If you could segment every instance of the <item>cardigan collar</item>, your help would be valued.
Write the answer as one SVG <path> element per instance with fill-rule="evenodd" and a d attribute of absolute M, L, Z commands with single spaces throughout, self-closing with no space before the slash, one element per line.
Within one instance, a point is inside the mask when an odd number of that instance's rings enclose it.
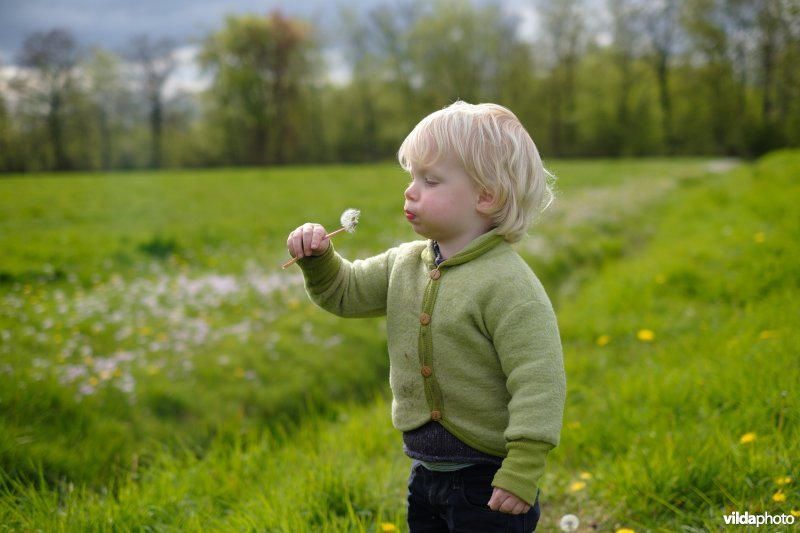
<path fill-rule="evenodd" d="M 472 241 L 458 253 L 440 263 L 438 267 L 444 267 L 455 266 L 472 260 L 482 255 L 492 249 L 505 240 L 502 236 L 497 234 L 496 229 L 492 229 Z M 427 245 L 423 251 L 422 258 L 424 262 L 434 268 L 436 268 L 436 256 L 433 245 L 434 241 L 429 240 Z"/>

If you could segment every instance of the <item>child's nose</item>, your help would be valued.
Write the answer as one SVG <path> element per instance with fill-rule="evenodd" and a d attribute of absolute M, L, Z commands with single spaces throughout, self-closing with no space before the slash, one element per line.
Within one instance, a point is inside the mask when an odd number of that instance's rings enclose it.
<path fill-rule="evenodd" d="M 417 194 L 416 188 L 414 184 L 414 182 L 412 182 L 406 189 L 404 193 L 405 198 L 411 200 L 415 199 Z"/>

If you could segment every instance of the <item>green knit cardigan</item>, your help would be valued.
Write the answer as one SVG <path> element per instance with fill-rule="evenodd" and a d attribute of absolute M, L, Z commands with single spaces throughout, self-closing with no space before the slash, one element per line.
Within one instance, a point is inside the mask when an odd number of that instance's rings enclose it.
<path fill-rule="evenodd" d="M 322 308 L 342 317 L 387 316 L 387 327 L 393 424 L 401 431 L 410 431 L 434 419 L 465 444 L 504 460 L 492 483 L 530 503 L 534 502 L 548 451 L 558 444 L 563 415 L 566 388 L 561 344 L 554 310 L 539 280 L 513 248 L 492 230 L 473 241 L 457 254 L 436 266 L 431 241 L 417 241 L 404 244 L 369 259 L 350 262 L 341 258 L 330 246 L 324 254 L 300 260 L 310 298 Z"/>

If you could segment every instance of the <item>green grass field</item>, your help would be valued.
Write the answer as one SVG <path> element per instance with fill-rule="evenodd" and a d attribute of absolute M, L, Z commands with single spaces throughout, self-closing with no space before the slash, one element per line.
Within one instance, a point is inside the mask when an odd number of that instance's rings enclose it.
<path fill-rule="evenodd" d="M 356 234 L 337 237 L 337 249 L 350 258 L 364 257 L 414 237 L 401 213 L 405 175 L 393 165 L 220 170 L 130 174 L 11 177 L 0 179 L 0 523 L 9 530 L 80 531 L 117 530 L 404 531 L 404 493 L 409 464 L 390 422 L 383 321 L 332 318 L 306 301 L 297 269 L 282 271 L 286 233 L 307 219 L 333 226 L 344 207 L 360 207 L 363 216 Z M 559 177 L 559 199 L 518 248 L 550 290 L 561 325 L 568 379 L 568 399 L 561 445 L 552 453 L 542 487 L 542 532 L 557 531 L 562 514 L 578 515 L 582 531 L 726 531 L 723 516 L 733 512 L 784 514 L 800 524 L 800 440 L 799 359 L 800 233 L 800 152 L 781 152 L 751 164 L 701 160 L 554 161 L 550 166 Z M 788 531 L 779 528 L 731 526 L 730 531 Z"/>

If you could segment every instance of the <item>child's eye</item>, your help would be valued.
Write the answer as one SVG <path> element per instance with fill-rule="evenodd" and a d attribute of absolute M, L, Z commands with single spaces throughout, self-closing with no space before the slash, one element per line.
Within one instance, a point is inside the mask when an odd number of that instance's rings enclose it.
<path fill-rule="evenodd" d="M 423 179 L 426 185 L 435 185 L 439 183 L 435 178 L 428 176 L 423 176 Z"/>

